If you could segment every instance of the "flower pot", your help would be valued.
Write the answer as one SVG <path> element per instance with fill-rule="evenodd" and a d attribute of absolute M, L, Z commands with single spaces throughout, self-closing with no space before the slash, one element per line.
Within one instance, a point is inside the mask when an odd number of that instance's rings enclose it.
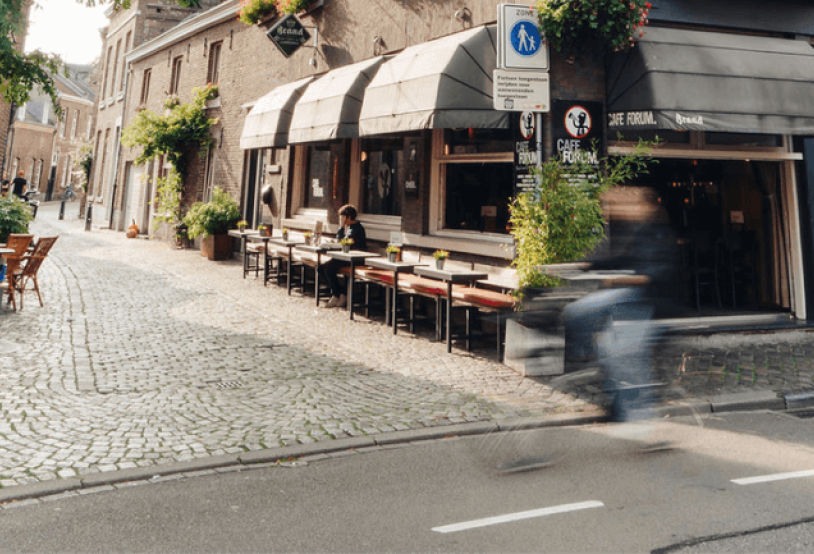
<path fill-rule="evenodd" d="M 394 263 L 396 263 L 398 260 L 398 253 L 394 252 L 389 252 L 388 254 L 388 258 L 389 262 Z"/>
<path fill-rule="evenodd" d="M 345 254 L 346 253 L 350 252 L 351 246 L 352 245 L 342 245 L 342 250 Z"/>
<path fill-rule="evenodd" d="M 287 232 L 283 232 L 282 235 L 282 239 L 285 241 L 289 240 L 288 239 L 288 234 Z"/>
<path fill-rule="evenodd" d="M 444 258 L 439 258 L 437 259 L 436 260 L 436 269 L 441 270 L 443 270 L 446 259 Z"/>
<path fill-rule="evenodd" d="M 311 245 L 312 241 L 311 237 L 308 237 L 308 236 L 304 238 L 305 244 L 306 245 Z"/>
<path fill-rule="evenodd" d="M 232 256 L 232 242 L 231 237 L 227 234 L 220 234 L 216 235 L 211 235 L 201 241 L 201 254 L 206 256 L 210 261 L 221 261 L 230 259 Z"/>

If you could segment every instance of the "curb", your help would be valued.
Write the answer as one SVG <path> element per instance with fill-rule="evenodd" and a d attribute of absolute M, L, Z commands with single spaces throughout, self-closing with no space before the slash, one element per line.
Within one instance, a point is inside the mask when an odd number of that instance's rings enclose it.
<path fill-rule="evenodd" d="M 272 449 L 252 451 L 241 454 L 216 456 L 156 466 L 141 467 L 93 474 L 78 478 L 58 479 L 0 489 L 0 505 L 72 492 L 88 492 L 92 489 L 114 490 L 113 485 L 137 481 L 148 482 L 175 475 L 198 472 L 209 474 L 214 470 L 230 467 L 241 467 L 249 469 L 260 464 L 274 463 L 291 458 L 320 455 L 353 450 L 493 433 L 556 427 L 588 425 L 607 421 L 607 416 L 601 412 L 594 414 L 571 413 L 460 424 L 387 433 L 379 436 L 352 437 L 319 443 L 301 444 Z M 720 395 L 706 398 L 671 402 L 654 410 L 657 417 L 672 417 L 699 414 L 762 410 L 783 411 L 814 406 L 814 390 L 794 393 L 779 393 L 771 391 L 754 391 Z"/>

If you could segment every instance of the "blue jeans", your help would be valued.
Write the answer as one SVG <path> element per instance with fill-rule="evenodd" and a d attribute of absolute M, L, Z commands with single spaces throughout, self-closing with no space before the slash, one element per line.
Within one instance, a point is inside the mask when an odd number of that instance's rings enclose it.
<path fill-rule="evenodd" d="M 612 421 L 630 421 L 648 419 L 654 397 L 652 387 L 653 379 L 650 366 L 650 351 L 657 334 L 657 327 L 652 324 L 653 307 L 646 302 L 641 289 L 634 287 L 603 290 L 589 294 L 565 307 L 563 318 L 566 331 L 567 349 L 572 356 L 585 357 L 596 357 L 605 372 L 604 388 L 612 397 Z"/>

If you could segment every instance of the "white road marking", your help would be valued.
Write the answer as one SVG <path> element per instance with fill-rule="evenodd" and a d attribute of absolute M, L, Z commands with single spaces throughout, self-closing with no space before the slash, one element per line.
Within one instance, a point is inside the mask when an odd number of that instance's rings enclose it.
<path fill-rule="evenodd" d="M 814 470 L 782 473 L 731 480 L 734 483 L 741 485 L 746 485 L 767 482 L 814 476 Z"/>
<path fill-rule="evenodd" d="M 585 502 L 556 506 L 486 518 L 431 528 L 434 532 L 447 533 L 466 530 L 498 524 L 551 515 L 592 508 L 604 507 L 604 503 L 597 501 L 587 501 Z"/>

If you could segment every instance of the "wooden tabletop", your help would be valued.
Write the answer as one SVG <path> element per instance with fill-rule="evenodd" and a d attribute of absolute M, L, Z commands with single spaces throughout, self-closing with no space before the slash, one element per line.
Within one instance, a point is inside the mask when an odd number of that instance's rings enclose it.
<path fill-rule="evenodd" d="M 447 269 L 440 270 L 434 267 L 416 267 L 414 272 L 418 275 L 435 279 L 447 282 L 457 283 L 474 281 L 488 278 L 488 274 L 484 272 L 472 271 L 469 270 Z"/>

